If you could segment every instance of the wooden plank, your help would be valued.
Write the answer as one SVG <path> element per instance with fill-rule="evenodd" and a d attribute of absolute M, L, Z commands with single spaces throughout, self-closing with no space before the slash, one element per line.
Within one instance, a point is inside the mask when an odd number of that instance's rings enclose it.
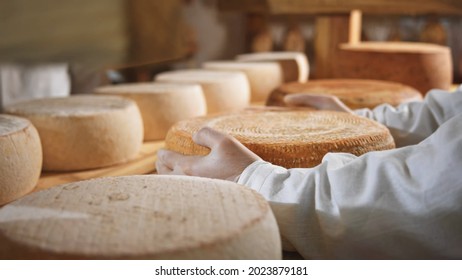
<path fill-rule="evenodd" d="M 73 172 L 43 172 L 34 191 L 40 191 L 61 184 L 95 178 L 113 176 L 117 176 L 134 175 L 151 173 L 155 171 L 155 163 L 157 151 L 164 146 L 164 141 L 154 141 L 150 142 L 145 142 L 142 147 L 138 157 L 131 161 L 123 164 L 103 168 Z"/>

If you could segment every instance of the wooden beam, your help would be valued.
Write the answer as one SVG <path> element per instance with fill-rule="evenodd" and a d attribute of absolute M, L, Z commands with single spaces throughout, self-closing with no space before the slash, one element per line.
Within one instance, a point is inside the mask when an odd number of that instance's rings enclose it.
<path fill-rule="evenodd" d="M 359 10 L 353 10 L 350 15 L 349 26 L 349 43 L 352 44 L 356 44 L 360 42 L 361 41 L 362 21 L 362 12 Z"/>

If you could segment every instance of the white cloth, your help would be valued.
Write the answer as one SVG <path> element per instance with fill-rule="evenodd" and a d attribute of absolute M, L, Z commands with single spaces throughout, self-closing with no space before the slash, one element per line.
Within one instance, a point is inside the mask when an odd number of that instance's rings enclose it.
<path fill-rule="evenodd" d="M 262 161 L 258 161 L 247 167 L 239 178 L 238 183 L 251 187 L 263 195 L 270 203 L 279 225 L 285 250 L 293 246 L 304 258 L 367 259 L 371 258 L 390 259 L 462 258 L 462 90 L 452 93 L 436 90 L 429 92 L 423 102 L 414 102 L 394 108 L 384 104 L 372 110 L 359 110 L 358 114 L 372 118 L 390 127 L 397 143 L 401 148 L 385 151 L 367 153 L 359 157 L 343 153 L 330 153 L 325 156 L 321 164 L 313 168 L 301 168 L 287 169 Z"/>

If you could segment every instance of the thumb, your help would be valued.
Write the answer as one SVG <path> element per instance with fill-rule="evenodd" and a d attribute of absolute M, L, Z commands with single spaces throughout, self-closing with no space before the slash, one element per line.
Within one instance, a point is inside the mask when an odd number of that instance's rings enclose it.
<path fill-rule="evenodd" d="M 192 139 L 196 144 L 210 148 L 212 148 L 218 144 L 224 139 L 228 136 L 225 136 L 227 135 L 220 132 L 209 127 L 203 127 L 197 132 L 193 135 Z"/>

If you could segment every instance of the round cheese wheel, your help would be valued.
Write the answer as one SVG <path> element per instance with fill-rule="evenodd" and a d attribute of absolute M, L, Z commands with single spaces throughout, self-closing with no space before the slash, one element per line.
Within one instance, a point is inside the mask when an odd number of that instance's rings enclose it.
<path fill-rule="evenodd" d="M 41 139 L 43 150 L 43 169 L 49 171 L 64 171 L 81 170 L 102 167 L 124 162 L 134 158 L 138 153 L 141 147 L 143 138 L 143 125 L 140 113 L 136 103 L 130 100 L 118 97 L 106 96 L 79 95 L 65 98 L 51 98 L 31 100 L 11 105 L 5 108 L 8 113 L 22 116 L 30 120 L 38 130 Z"/>
<path fill-rule="evenodd" d="M 414 87 L 425 95 L 430 90 L 435 88 L 442 89 L 449 89 L 452 82 L 452 61 L 449 47 L 422 43 L 408 42 L 363 42 L 358 44 L 341 44 L 340 49 L 339 57 L 336 63 L 334 77 L 341 78 L 352 78 L 385 80 L 399 82 Z"/>
<path fill-rule="evenodd" d="M 246 74 L 249 82 L 251 94 L 251 102 L 258 102 L 265 101 L 270 93 L 276 88 L 282 84 L 284 76 L 283 75 L 282 69 L 277 62 L 249 62 L 227 61 L 211 61 L 203 64 L 203 68 L 215 70 L 236 71 L 241 71 Z"/>
<path fill-rule="evenodd" d="M 273 61 L 280 63 L 282 69 L 284 74 L 284 81 L 287 82 L 297 81 L 300 82 L 306 82 L 308 78 L 309 74 L 309 65 L 308 60 L 305 54 L 300 52 L 257 52 L 259 53 L 242 54 L 237 56 L 236 59 L 239 61 L 254 62 Z"/>
<path fill-rule="evenodd" d="M 158 74 L 155 79 L 156 81 L 182 83 L 197 83 L 201 85 L 203 90 L 207 105 L 207 113 L 214 113 L 241 109 L 248 105 L 250 101 L 250 87 L 247 78 L 244 73 L 229 71 L 218 71 L 199 69 L 190 69 L 188 70 L 180 70 L 165 72 Z"/>
<path fill-rule="evenodd" d="M 352 109 L 369 108 L 374 108 L 379 105 L 386 103 L 395 106 L 405 102 L 416 101 L 422 100 L 422 94 L 413 88 L 402 84 L 391 82 L 372 80 L 348 79 L 327 79 L 325 80 L 312 80 L 305 83 L 300 83 L 296 82 L 284 84 L 270 94 L 266 104 L 269 106 L 286 106 L 283 100 L 285 95 L 293 93 L 310 93 L 324 95 L 332 95 L 337 97 L 349 107 Z"/>
<path fill-rule="evenodd" d="M 0 259 L 281 259 L 281 244 L 277 225 L 269 205 L 262 196 L 250 189 L 232 182 L 204 178 L 180 176 L 140 175 L 123 177 L 110 177 L 72 183 L 59 186 L 29 195 L 0 209 Z"/>
<path fill-rule="evenodd" d="M 178 121 L 206 114 L 206 104 L 202 89 L 198 84 L 180 84 L 158 83 L 134 83 L 132 84 L 121 84 L 117 85 L 100 87 L 95 89 L 95 93 L 120 96 L 131 99 L 136 102 L 140 110 L 143 119 L 144 127 L 144 140 L 159 140 L 164 139 L 169 128 Z"/>
<path fill-rule="evenodd" d="M 14 116 L 4 115 L 0 115 L 0 205 L 10 202 L 28 193 L 33 190 L 37 183 L 41 172 L 42 162 L 42 150 L 39 136 L 36 129 L 28 120 Z"/>
<path fill-rule="evenodd" d="M 233 136 L 244 145 L 263 159 L 274 164 L 288 168 L 301 167 L 312 167 L 318 165 L 327 152 L 344 152 L 359 155 L 371 151 L 382 150 L 394 148 L 394 140 L 386 127 L 374 121 L 347 113 L 323 111 L 315 111 L 297 110 L 284 112 L 270 111 L 263 111 L 243 112 L 216 116 L 200 117 L 179 122 L 172 127 L 166 138 L 166 148 L 187 155 L 204 155 L 210 152 L 208 148 L 195 144 L 192 140 L 192 135 L 201 128 L 207 126 Z"/>

